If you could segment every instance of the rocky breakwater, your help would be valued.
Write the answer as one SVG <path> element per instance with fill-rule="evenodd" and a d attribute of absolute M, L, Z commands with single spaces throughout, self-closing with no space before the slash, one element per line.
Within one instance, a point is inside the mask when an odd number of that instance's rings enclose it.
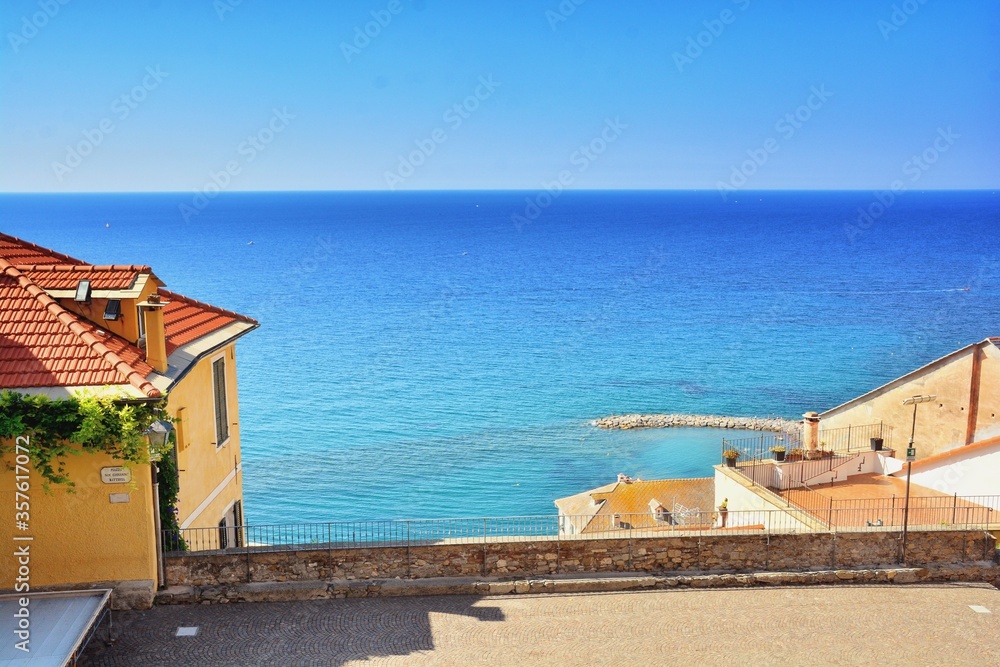
<path fill-rule="evenodd" d="M 781 432 L 798 432 L 801 428 L 801 422 L 781 418 L 739 417 L 708 415 L 668 414 L 631 414 L 606 417 L 592 421 L 592 425 L 602 428 L 613 429 L 658 428 L 683 427 L 699 427 Z"/>

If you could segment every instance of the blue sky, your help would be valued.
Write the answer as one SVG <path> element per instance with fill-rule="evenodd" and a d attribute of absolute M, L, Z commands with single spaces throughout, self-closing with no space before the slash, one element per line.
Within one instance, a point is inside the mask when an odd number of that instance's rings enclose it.
<path fill-rule="evenodd" d="M 919 0 L 872 2 L 725 0 L 689 2 L 583 0 L 266 2 L 262 0 L 114 1 L 5 0 L 0 11 L 4 38 L 0 60 L 0 191 L 194 191 L 216 183 L 228 190 L 530 189 L 561 179 L 569 188 L 715 189 L 739 181 L 747 188 L 884 189 L 900 178 L 912 188 L 996 188 L 1000 181 L 1000 3 L 989 0 Z"/>

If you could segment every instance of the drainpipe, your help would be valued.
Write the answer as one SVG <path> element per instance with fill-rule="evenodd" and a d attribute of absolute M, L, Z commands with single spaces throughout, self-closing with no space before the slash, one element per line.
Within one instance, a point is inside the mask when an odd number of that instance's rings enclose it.
<path fill-rule="evenodd" d="M 164 584 L 166 579 L 163 555 L 162 534 L 158 486 L 158 467 L 155 462 L 151 462 L 152 492 L 154 516 L 154 522 L 157 571 L 158 576 L 157 589 Z"/>

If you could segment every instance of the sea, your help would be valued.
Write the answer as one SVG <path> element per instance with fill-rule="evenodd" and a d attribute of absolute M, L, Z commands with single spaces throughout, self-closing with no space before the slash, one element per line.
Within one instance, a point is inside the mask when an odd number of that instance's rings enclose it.
<path fill-rule="evenodd" d="M 663 412 L 798 417 L 805 411 L 829 409 L 956 349 L 1000 332 L 1000 199 L 996 192 L 903 192 L 892 201 L 871 192 L 737 192 L 724 201 L 715 191 L 456 192 L 336 192 L 224 193 L 202 200 L 189 193 L 0 195 L 0 230 L 94 263 L 149 264 L 170 290 L 257 318 L 262 326 L 237 344 L 245 517 L 249 524 L 555 514 L 554 500 L 612 482 L 619 472 L 646 479 L 708 476 L 720 458 L 722 438 L 754 434 L 710 429 L 600 431 L 590 421 L 610 414 Z"/>

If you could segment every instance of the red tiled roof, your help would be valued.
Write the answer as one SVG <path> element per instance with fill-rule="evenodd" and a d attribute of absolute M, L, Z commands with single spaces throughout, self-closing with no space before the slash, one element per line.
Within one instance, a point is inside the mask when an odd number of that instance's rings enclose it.
<path fill-rule="evenodd" d="M 62 264 L 36 264 L 34 265 L 19 265 L 15 267 L 41 288 L 48 290 L 60 290 L 75 289 L 80 280 L 90 280 L 92 289 L 101 290 L 122 290 L 131 288 L 140 274 L 152 272 L 149 266 L 120 265 L 96 266 L 81 264 L 74 265 Z"/>
<path fill-rule="evenodd" d="M 233 312 L 202 303 L 179 294 L 163 289 L 158 289 L 159 294 L 168 304 L 164 309 L 164 319 L 167 341 L 167 350 L 168 356 L 175 349 L 208 334 L 212 333 L 234 322 L 239 321 L 256 324 L 256 321 Z"/>
<path fill-rule="evenodd" d="M 131 384 L 151 398 L 160 396 L 160 391 L 144 379 L 154 371 L 145 361 L 144 352 L 126 340 L 109 333 L 98 335 L 99 326 L 63 308 L 44 290 L 75 289 L 80 279 L 91 279 L 92 289 L 128 289 L 140 273 L 152 273 L 148 266 L 125 265 L 93 266 L 64 254 L 0 233 L 0 388 L 15 388 Z M 258 324 L 253 319 L 160 289 L 159 293 L 170 303 L 164 311 L 167 353 L 235 322 Z"/>
<path fill-rule="evenodd" d="M 0 257 L 13 265 L 50 264 L 85 264 L 85 262 L 6 234 L 0 233 Z"/>
<path fill-rule="evenodd" d="M 119 385 L 130 384 L 149 397 L 159 397 L 162 393 L 145 379 L 154 370 L 143 360 L 144 354 L 137 347 L 110 333 L 99 334 L 96 325 L 66 310 L 13 266 L 0 258 L 0 388 Z"/>

